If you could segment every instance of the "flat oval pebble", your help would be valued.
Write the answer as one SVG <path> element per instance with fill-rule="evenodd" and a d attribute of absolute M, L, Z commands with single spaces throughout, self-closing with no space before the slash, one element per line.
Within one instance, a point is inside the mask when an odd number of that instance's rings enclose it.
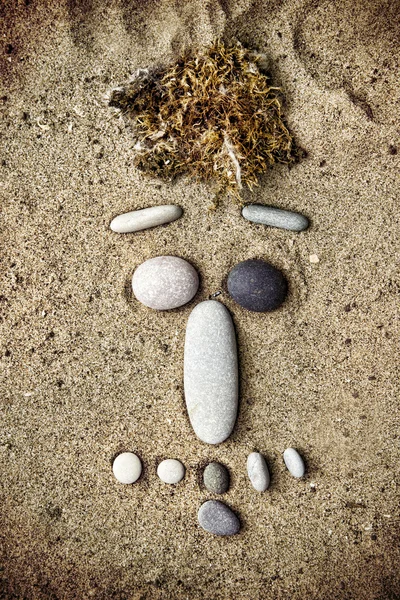
<path fill-rule="evenodd" d="M 279 307 L 284 301 L 287 295 L 288 287 L 286 279 L 282 272 L 270 264 L 265 261 L 256 259 L 251 259 L 242 262 L 235 266 L 229 273 L 227 284 L 229 293 L 234 300 L 245 309 L 252 311 L 259 312 L 272 311 Z"/>
<path fill-rule="evenodd" d="M 193 266 L 183 259 L 175 256 L 159 256 L 148 260 L 138 266 L 133 275 L 132 282 L 132 288 L 135 296 L 141 303 L 150 308 L 158 310 L 167 310 L 179 307 L 190 301 L 195 295 L 198 289 L 199 283 L 198 275 Z"/>
<path fill-rule="evenodd" d="M 283 455 L 284 461 L 286 466 L 289 471 L 294 477 L 299 478 L 303 477 L 305 473 L 305 467 L 304 462 L 302 458 L 295 448 L 289 448 L 284 451 Z"/>
<path fill-rule="evenodd" d="M 266 490 L 269 486 L 270 482 L 270 476 L 267 464 L 265 459 L 263 455 L 259 453 L 253 452 L 248 456 L 247 463 L 247 470 L 249 478 L 255 490 L 262 492 Z"/>
<path fill-rule="evenodd" d="M 229 488 L 229 479 L 230 479 L 228 470 L 225 466 L 221 464 L 216 462 L 212 462 L 207 465 L 205 469 L 203 474 L 203 478 L 204 484 L 208 491 L 215 494 L 222 494 L 226 492 Z"/>
<path fill-rule="evenodd" d="M 309 222 L 307 218 L 301 214 L 263 205 L 254 204 L 243 207 L 242 214 L 245 219 L 257 223 L 289 230 L 294 231 L 300 231 L 304 230 L 309 226 Z"/>
<path fill-rule="evenodd" d="M 238 406 L 238 364 L 236 339 L 234 327 L 231 316 L 225 306 L 217 301 L 210 300 L 202 302 L 195 307 L 190 315 L 187 323 L 184 356 L 184 388 L 186 404 L 190 421 L 197 436 L 207 444 L 219 444 L 228 438 L 232 431 L 236 421 Z"/>
<path fill-rule="evenodd" d="M 160 205 L 125 213 L 114 218 L 111 222 L 110 227 L 114 232 L 121 233 L 127 233 L 139 231 L 174 221 L 181 217 L 183 212 L 181 207 L 173 205 Z"/>
<path fill-rule="evenodd" d="M 113 463 L 113 471 L 114 475 L 119 482 L 125 484 L 131 484 L 138 480 L 142 471 L 142 465 L 138 456 L 130 452 L 123 452 L 116 457 Z"/>
<path fill-rule="evenodd" d="M 157 469 L 157 473 L 160 479 L 165 483 L 171 484 L 175 484 L 181 481 L 185 474 L 185 468 L 183 464 L 178 460 L 174 459 L 166 459 L 159 464 Z"/>
<path fill-rule="evenodd" d="M 198 519 L 199 523 L 204 530 L 215 535 L 224 536 L 230 536 L 238 533 L 240 529 L 240 522 L 238 518 L 228 506 L 217 500 L 208 500 L 200 508 L 198 514 Z"/>

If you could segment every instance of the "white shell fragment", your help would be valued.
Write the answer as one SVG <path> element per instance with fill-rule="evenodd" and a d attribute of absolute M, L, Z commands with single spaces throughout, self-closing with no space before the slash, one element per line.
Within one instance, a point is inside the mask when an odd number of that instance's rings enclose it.
<path fill-rule="evenodd" d="M 269 206 L 254 204 L 243 207 L 242 214 L 244 218 L 250 221 L 274 227 L 295 231 L 301 231 L 306 229 L 309 225 L 308 219 L 303 215 L 293 212 L 284 210 Z"/>
<path fill-rule="evenodd" d="M 256 452 L 252 452 L 248 457 L 247 462 L 247 470 L 249 478 L 253 486 L 256 491 L 263 492 L 269 487 L 270 481 L 270 476 L 267 464 L 262 454 Z"/>
<path fill-rule="evenodd" d="M 157 473 L 159 477 L 164 483 L 171 484 L 175 484 L 182 480 L 185 474 L 185 468 L 183 464 L 178 460 L 174 459 L 166 459 L 159 464 L 157 469 Z"/>
<path fill-rule="evenodd" d="M 204 442 L 210 444 L 219 444 L 228 438 L 232 431 L 236 421 L 238 406 L 238 364 L 236 339 L 234 327 L 231 316 L 223 304 L 217 301 L 210 300 L 199 303 L 191 313 L 187 324 L 184 355 L 184 389 L 186 404 L 190 421 L 197 436 Z"/>
<path fill-rule="evenodd" d="M 284 451 L 283 456 L 285 464 L 291 475 L 297 478 L 303 477 L 305 473 L 305 467 L 304 462 L 302 458 L 295 448 L 289 448 Z"/>
<path fill-rule="evenodd" d="M 127 233 L 139 231 L 171 222 L 176 220 L 181 217 L 183 212 L 180 206 L 173 205 L 163 205 L 159 206 L 155 206 L 130 212 L 118 216 L 113 219 L 110 225 L 111 230 L 118 233 Z"/>
<path fill-rule="evenodd" d="M 115 477 L 120 483 L 127 484 L 132 484 L 138 480 L 142 471 L 142 466 L 139 457 L 133 453 L 129 452 L 123 452 L 116 457 L 113 463 L 113 472 Z"/>

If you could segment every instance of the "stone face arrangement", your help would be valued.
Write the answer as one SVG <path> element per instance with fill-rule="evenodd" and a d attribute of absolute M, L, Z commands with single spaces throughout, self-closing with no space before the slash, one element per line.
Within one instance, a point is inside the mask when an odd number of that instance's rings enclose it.
<path fill-rule="evenodd" d="M 263 205 L 251 204 L 243 208 L 242 213 L 243 217 L 248 220 L 257 223 L 298 232 L 306 229 L 309 225 L 308 219 L 304 216 L 297 213 Z"/>
<path fill-rule="evenodd" d="M 232 432 L 236 420 L 238 407 L 238 364 L 236 338 L 233 322 L 229 313 L 225 306 L 215 300 L 203 301 L 195 307 L 190 315 L 187 323 L 184 356 L 184 387 L 186 404 L 190 421 L 197 436 L 204 442 L 210 444 L 219 444 L 226 440 Z"/>
<path fill-rule="evenodd" d="M 142 471 L 142 465 L 138 456 L 130 452 L 125 452 L 118 455 L 113 462 L 113 472 L 115 477 L 120 483 L 127 484 L 132 484 L 138 480 Z"/>
<path fill-rule="evenodd" d="M 203 474 L 203 478 L 204 484 L 208 491 L 214 494 L 222 494 L 226 492 L 229 488 L 229 481 L 230 479 L 228 469 L 223 465 L 219 463 L 215 462 L 211 462 L 206 467 Z"/>
<path fill-rule="evenodd" d="M 150 308 L 160 310 L 167 310 L 179 307 L 190 301 L 195 295 L 198 289 L 199 283 L 198 275 L 193 266 L 183 259 L 175 256 L 159 256 L 148 260 L 138 266 L 133 275 L 132 282 L 132 288 L 135 296 L 141 303 Z"/>
<path fill-rule="evenodd" d="M 236 534 L 240 531 L 240 523 L 238 518 L 228 506 L 217 500 L 208 500 L 200 508 L 198 514 L 198 520 L 201 527 L 211 534 L 222 536 L 228 536 Z"/>
<path fill-rule="evenodd" d="M 183 464 L 178 460 L 174 459 L 166 459 L 159 464 L 157 469 L 157 473 L 159 477 L 164 483 L 171 484 L 175 484 L 182 480 L 185 474 L 185 468 Z"/>
<path fill-rule="evenodd" d="M 269 487 L 270 481 L 270 476 L 267 464 L 262 454 L 256 452 L 252 452 L 248 457 L 247 462 L 247 470 L 249 478 L 253 486 L 256 491 L 263 492 Z"/>
<path fill-rule="evenodd" d="M 179 206 L 171 205 L 163 205 L 161 206 L 155 206 L 126 213 L 115 217 L 111 222 L 110 227 L 112 231 L 119 233 L 127 233 L 139 231 L 175 221 L 182 216 L 183 211 Z"/>
<path fill-rule="evenodd" d="M 299 478 L 303 477 L 305 473 L 305 467 L 304 462 L 302 458 L 295 448 L 289 448 L 284 451 L 283 455 L 284 461 L 286 466 L 289 471 L 294 477 Z"/>
<path fill-rule="evenodd" d="M 227 285 L 229 293 L 234 300 L 244 308 L 251 311 L 260 312 L 271 311 L 277 308 L 282 304 L 286 297 L 288 289 L 287 281 L 282 272 L 270 264 L 262 260 L 255 259 L 251 259 L 242 262 L 237 265 L 229 272 Z"/>

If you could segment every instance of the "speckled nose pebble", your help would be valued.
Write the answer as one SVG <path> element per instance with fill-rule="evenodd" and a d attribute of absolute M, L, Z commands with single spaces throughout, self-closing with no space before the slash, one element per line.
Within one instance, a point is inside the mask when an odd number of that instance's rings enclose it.
<path fill-rule="evenodd" d="M 183 464 L 179 461 L 175 459 L 166 459 L 159 464 L 157 469 L 157 473 L 160 479 L 165 483 L 171 484 L 175 484 L 182 480 L 184 476 L 185 472 L 185 468 Z"/>
<path fill-rule="evenodd" d="M 224 536 L 230 536 L 238 533 L 240 529 L 240 523 L 238 518 L 228 506 L 217 500 L 209 500 L 200 507 L 198 514 L 198 519 L 199 523 L 204 530 L 215 535 Z"/>
<path fill-rule="evenodd" d="M 171 205 L 164 205 L 160 206 L 155 206 L 126 213 L 118 216 L 113 219 L 110 225 L 111 230 L 118 233 L 127 233 L 134 232 L 150 228 L 177 220 L 182 214 L 182 210 L 179 206 Z"/>
<path fill-rule="evenodd" d="M 238 405 L 238 365 L 236 340 L 234 326 L 230 315 L 225 306 L 216 301 L 210 300 L 198 304 L 191 313 L 187 324 L 184 353 L 184 388 L 186 404 L 190 421 L 197 436 L 204 442 L 210 444 L 219 444 L 228 438 L 232 431 L 236 420 Z"/>
<path fill-rule="evenodd" d="M 116 457 L 113 463 L 113 471 L 114 475 L 119 482 L 125 484 L 131 484 L 138 480 L 142 471 L 142 466 L 139 457 L 133 453 L 129 452 L 123 452 Z"/>
<path fill-rule="evenodd" d="M 168 310 L 184 305 L 192 299 L 198 290 L 199 282 L 198 275 L 194 267 L 182 258 L 171 256 L 160 256 L 148 260 L 143 263 L 135 270 L 132 280 L 132 289 L 137 299 L 147 307 L 158 310 Z"/>
<path fill-rule="evenodd" d="M 284 210 L 269 206 L 253 204 L 243 208 L 242 213 L 243 217 L 248 220 L 257 223 L 293 231 L 301 231 L 306 229 L 309 224 L 308 219 L 303 215 L 293 212 Z"/>
<path fill-rule="evenodd" d="M 270 482 L 270 476 L 267 464 L 262 454 L 256 452 L 252 452 L 248 457 L 247 462 L 247 469 L 249 478 L 255 490 L 262 492 L 266 490 L 269 486 Z"/>
<path fill-rule="evenodd" d="M 206 466 L 203 474 L 203 478 L 204 484 L 208 491 L 215 494 L 224 494 L 228 490 L 229 486 L 229 474 L 228 470 L 225 466 L 221 464 L 216 462 L 212 462 Z"/>
<path fill-rule="evenodd" d="M 305 467 L 304 462 L 302 458 L 295 448 L 289 448 L 284 451 L 283 455 L 284 461 L 286 466 L 289 471 L 294 477 L 299 478 L 303 477 L 305 473 Z"/>
<path fill-rule="evenodd" d="M 230 271 L 227 284 L 229 293 L 234 300 L 245 309 L 256 312 L 262 312 L 275 310 L 282 304 L 286 297 L 288 288 L 286 279 L 280 271 L 270 264 L 262 260 L 250 259 L 238 264 Z"/>

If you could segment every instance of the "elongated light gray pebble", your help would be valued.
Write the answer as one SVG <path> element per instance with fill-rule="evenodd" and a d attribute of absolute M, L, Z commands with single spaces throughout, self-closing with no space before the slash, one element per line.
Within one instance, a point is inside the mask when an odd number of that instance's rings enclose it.
<path fill-rule="evenodd" d="M 234 326 L 230 315 L 226 307 L 217 301 L 209 300 L 198 304 L 190 314 L 187 325 L 184 354 L 184 388 L 186 404 L 190 421 L 197 436 L 207 444 L 219 444 L 228 438 L 232 431 L 236 420 L 238 407 L 238 365 L 236 340 Z"/>
<path fill-rule="evenodd" d="M 163 205 L 159 206 L 155 206 L 130 212 L 118 216 L 113 219 L 110 225 L 111 230 L 118 233 L 126 233 L 135 232 L 171 222 L 176 220 L 182 216 L 182 210 L 179 206 L 173 205 Z"/>
<path fill-rule="evenodd" d="M 305 473 L 305 467 L 304 462 L 302 458 L 295 448 L 289 448 L 284 451 L 283 455 L 284 461 L 286 466 L 289 471 L 294 477 L 299 478 L 303 477 Z"/>
<path fill-rule="evenodd" d="M 247 470 L 249 478 L 255 490 L 262 492 L 266 490 L 269 486 L 270 482 L 270 476 L 267 464 L 262 454 L 256 452 L 252 452 L 248 457 L 247 462 Z"/>
<path fill-rule="evenodd" d="M 230 508 L 222 502 L 215 500 L 208 500 L 200 508 L 198 514 L 198 519 L 199 523 L 204 530 L 215 535 L 224 536 L 230 536 L 238 533 L 240 529 L 240 522 L 238 518 Z"/>
<path fill-rule="evenodd" d="M 245 219 L 253 222 L 293 231 L 301 231 L 305 229 L 309 226 L 309 222 L 307 218 L 301 214 L 263 205 L 253 204 L 244 207 L 242 210 L 242 214 Z"/>

